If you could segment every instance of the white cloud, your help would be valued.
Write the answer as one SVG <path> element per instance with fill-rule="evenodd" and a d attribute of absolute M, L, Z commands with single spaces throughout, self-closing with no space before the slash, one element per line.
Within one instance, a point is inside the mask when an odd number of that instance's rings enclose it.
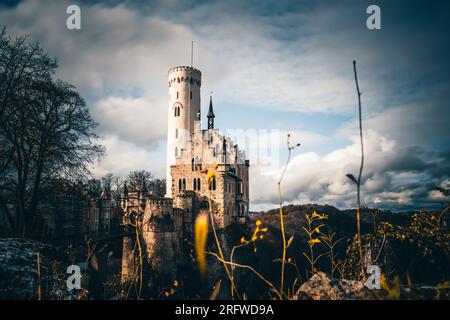
<path fill-rule="evenodd" d="M 99 122 L 101 131 L 118 135 L 122 139 L 135 144 L 141 144 L 145 149 L 155 148 L 160 140 L 165 139 L 167 132 L 167 109 L 158 104 L 156 106 L 149 102 L 149 99 L 137 98 L 106 97 L 95 104 L 92 109 L 92 113 L 95 120 Z"/>
<path fill-rule="evenodd" d="M 408 150 L 392 147 L 396 144 L 391 140 L 372 130 L 365 132 L 365 164 L 363 174 L 362 197 L 362 204 L 370 206 L 382 206 L 395 209 L 420 204 L 430 207 L 438 207 L 443 200 L 433 193 L 428 196 L 431 186 L 423 184 L 417 185 L 416 181 L 423 181 L 429 170 L 438 164 L 438 159 L 428 159 L 430 163 L 420 162 L 413 155 L 408 155 Z M 284 203 L 314 202 L 323 204 L 327 203 L 343 208 L 350 208 L 355 206 L 355 186 L 346 176 L 347 172 L 357 176 L 360 162 L 360 151 L 359 136 L 351 136 L 352 143 L 345 147 L 333 151 L 322 156 L 312 152 L 295 155 L 289 164 L 282 185 Z M 281 175 L 283 167 L 275 169 L 257 165 L 251 168 L 251 185 L 264 186 L 266 188 L 252 188 L 250 195 L 254 210 L 271 208 L 277 202 L 277 183 Z M 439 185 L 439 178 L 432 179 L 428 177 L 429 183 Z M 412 163 L 407 162 L 409 156 L 413 159 Z"/>
<path fill-rule="evenodd" d="M 447 120 L 450 116 L 450 109 L 446 107 L 446 99 L 440 96 L 435 96 L 432 100 L 411 104 L 395 105 L 388 109 L 369 115 L 363 112 L 363 129 L 374 130 L 381 133 L 389 139 L 390 143 L 394 143 L 397 146 L 419 146 L 425 149 L 433 149 L 433 143 L 440 141 L 448 135 L 448 125 Z M 344 124 L 336 131 L 336 138 L 345 138 L 357 132 L 359 123 L 355 120 Z M 387 149 L 394 147 L 386 145 Z M 363 99 L 363 108 L 364 106 L 364 97 Z"/>
<path fill-rule="evenodd" d="M 121 140 L 117 136 L 109 135 L 101 139 L 101 143 L 106 147 L 106 157 L 95 165 L 92 170 L 93 174 L 98 177 L 103 176 L 108 173 L 112 173 L 124 177 L 132 170 L 147 170 L 152 172 L 155 177 L 161 178 L 165 177 L 165 145 L 160 145 L 156 150 L 152 151 L 142 148 L 136 146 L 131 143 Z"/>

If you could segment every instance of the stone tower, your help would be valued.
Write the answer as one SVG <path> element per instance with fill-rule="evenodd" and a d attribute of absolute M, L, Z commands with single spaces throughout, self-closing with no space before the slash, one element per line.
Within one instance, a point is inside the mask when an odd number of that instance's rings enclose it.
<path fill-rule="evenodd" d="M 172 67 L 168 72 L 169 99 L 168 106 L 168 124 L 167 147 L 167 161 L 166 166 L 167 170 L 166 179 L 166 196 L 171 198 L 172 194 L 171 185 L 172 187 L 172 179 L 170 171 L 171 166 L 176 164 L 176 159 L 180 157 L 182 152 L 186 149 L 189 144 L 191 135 L 194 131 L 194 122 L 200 117 L 200 100 L 201 72 L 194 68 L 186 66 Z"/>

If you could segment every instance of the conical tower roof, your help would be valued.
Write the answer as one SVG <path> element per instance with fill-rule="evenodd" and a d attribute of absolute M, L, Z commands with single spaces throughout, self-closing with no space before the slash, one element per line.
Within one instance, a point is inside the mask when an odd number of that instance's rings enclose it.
<path fill-rule="evenodd" d="M 207 116 L 207 118 L 215 118 L 215 116 L 213 110 L 212 100 L 212 96 L 210 96 L 210 101 L 209 108 Z"/>

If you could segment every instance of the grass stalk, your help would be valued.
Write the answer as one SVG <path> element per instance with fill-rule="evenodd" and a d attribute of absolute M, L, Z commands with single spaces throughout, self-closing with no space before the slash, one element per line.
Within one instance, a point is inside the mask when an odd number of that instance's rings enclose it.
<path fill-rule="evenodd" d="M 288 157 L 283 171 L 279 181 L 278 182 L 278 199 L 279 209 L 280 221 L 280 225 L 282 236 L 282 244 L 283 246 L 282 251 L 282 255 L 280 281 L 280 292 L 282 296 L 284 292 L 284 284 L 285 262 L 286 258 L 287 244 L 284 223 L 284 218 L 282 206 L 282 197 L 281 184 L 291 158 L 291 152 L 296 146 L 300 146 L 300 144 L 296 144 L 295 146 L 290 146 L 290 134 L 288 134 L 287 139 Z"/>
<path fill-rule="evenodd" d="M 361 206 L 360 201 L 360 189 L 362 173 L 364 165 L 364 146 L 363 141 L 362 122 L 361 99 L 361 93 L 359 87 L 356 68 L 356 61 L 353 61 L 353 65 L 356 88 L 358 99 L 359 123 L 359 128 L 361 151 L 361 160 L 358 177 L 356 182 L 357 188 L 357 208 L 356 212 L 357 228 L 358 249 L 360 257 L 361 273 L 364 280 L 365 280 L 365 274 L 363 256 L 362 250 L 361 235 L 360 219 L 361 214 L 360 210 Z"/>
<path fill-rule="evenodd" d="M 38 300 L 42 300 L 42 293 L 41 280 L 40 263 L 40 253 L 38 250 L 37 255 L 37 265 L 38 283 Z"/>
<path fill-rule="evenodd" d="M 225 260 L 217 234 L 215 226 L 215 221 L 212 209 L 211 192 L 212 184 L 212 180 L 213 179 L 209 178 L 209 192 L 208 200 L 209 208 L 209 212 L 213 233 L 220 257 L 221 261 L 224 267 L 231 284 L 232 289 L 231 287 L 232 298 L 234 299 L 234 291 L 240 300 L 240 297 L 235 284 L 234 280 L 226 263 L 223 262 Z"/>

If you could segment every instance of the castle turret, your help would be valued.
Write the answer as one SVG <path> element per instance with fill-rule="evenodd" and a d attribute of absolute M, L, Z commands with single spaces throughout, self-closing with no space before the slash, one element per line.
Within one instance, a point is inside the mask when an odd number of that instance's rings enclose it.
<path fill-rule="evenodd" d="M 212 100 L 212 96 L 210 96 L 210 101 L 209 108 L 207 116 L 208 122 L 208 129 L 214 129 L 214 120 L 215 116 L 213 110 Z"/>
<path fill-rule="evenodd" d="M 182 150 L 186 148 L 186 142 L 190 141 L 190 136 L 194 131 L 194 123 L 200 113 L 200 100 L 201 72 L 195 68 L 184 66 L 180 66 L 170 69 L 168 73 L 169 98 L 168 111 L 168 125 L 167 148 L 167 167 L 166 196 L 171 197 L 172 178 L 170 172 L 170 166 L 176 164 L 176 159 L 181 156 Z"/>

